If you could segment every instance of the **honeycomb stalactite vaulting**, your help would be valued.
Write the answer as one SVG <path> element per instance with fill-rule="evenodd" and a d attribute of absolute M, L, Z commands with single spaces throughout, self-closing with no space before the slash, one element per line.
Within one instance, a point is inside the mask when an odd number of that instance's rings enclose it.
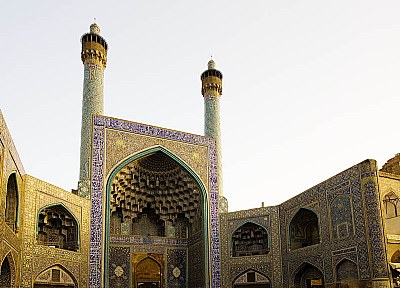
<path fill-rule="evenodd" d="M 42 245 L 51 246 L 67 250 L 78 251 L 78 225 L 76 221 L 64 207 L 60 205 L 51 206 L 42 210 L 39 215 L 38 222 L 38 244 Z"/>
<path fill-rule="evenodd" d="M 189 236 L 186 231 L 191 228 L 191 232 L 195 232 L 201 213 L 201 205 L 200 188 L 188 172 L 172 159 L 160 152 L 158 152 L 132 162 L 119 171 L 112 180 L 110 200 L 111 218 L 111 234 L 127 234 L 184 238 Z"/>
<path fill-rule="evenodd" d="M 268 241 L 268 235 L 266 230 L 262 227 L 256 224 L 250 222 L 245 224 L 240 227 L 233 233 L 232 238 L 232 257 L 244 256 L 259 255 L 266 254 L 269 252 Z"/>

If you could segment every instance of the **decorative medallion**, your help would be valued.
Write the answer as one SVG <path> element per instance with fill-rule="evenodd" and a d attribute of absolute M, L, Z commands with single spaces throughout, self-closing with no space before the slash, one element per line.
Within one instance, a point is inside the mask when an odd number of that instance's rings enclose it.
<path fill-rule="evenodd" d="M 179 268 L 177 267 L 175 267 L 172 272 L 175 278 L 178 278 L 181 274 L 181 272 Z"/>
<path fill-rule="evenodd" d="M 117 266 L 114 271 L 114 273 L 117 277 L 121 277 L 124 273 L 124 271 L 122 267 L 121 266 Z"/>

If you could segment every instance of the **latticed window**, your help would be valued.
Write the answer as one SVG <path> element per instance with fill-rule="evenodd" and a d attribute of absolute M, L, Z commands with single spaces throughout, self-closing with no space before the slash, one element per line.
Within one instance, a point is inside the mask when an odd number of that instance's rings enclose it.
<path fill-rule="evenodd" d="M 37 238 L 38 244 L 43 245 L 74 251 L 78 251 L 78 234 L 79 236 L 78 226 L 77 222 L 73 216 L 64 206 L 60 205 L 53 205 L 55 206 L 50 206 L 43 209 L 39 212 L 38 221 L 38 233 Z"/>

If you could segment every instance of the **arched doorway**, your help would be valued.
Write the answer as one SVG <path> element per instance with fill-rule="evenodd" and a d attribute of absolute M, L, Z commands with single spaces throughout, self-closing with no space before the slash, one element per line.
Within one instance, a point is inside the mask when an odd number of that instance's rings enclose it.
<path fill-rule="evenodd" d="M 297 288 L 320 288 L 324 287 L 324 278 L 322 272 L 316 267 L 308 263 L 303 263 L 298 270 L 294 277 L 294 287 Z"/>
<path fill-rule="evenodd" d="M 161 288 L 162 274 L 161 267 L 159 263 L 153 259 L 148 257 L 141 261 L 137 264 L 134 272 L 135 278 L 135 288 Z"/>
<path fill-rule="evenodd" d="M 319 227 L 317 215 L 312 211 L 308 209 L 301 208 L 295 215 L 291 221 L 289 227 L 289 244 L 290 250 L 294 250 L 316 244 L 320 243 Z"/>
<path fill-rule="evenodd" d="M 271 287 L 271 283 L 268 277 L 262 273 L 252 269 L 250 269 L 240 275 L 235 279 L 233 284 L 233 288 L 269 288 Z"/>
<path fill-rule="evenodd" d="M 106 219 L 109 229 L 108 245 L 111 245 L 113 253 L 105 262 L 109 261 L 108 267 L 121 266 L 126 263 L 120 263 L 115 247 L 131 247 L 130 259 L 137 257 L 143 250 L 160 255 L 161 267 L 172 267 L 177 271 L 185 271 L 172 278 L 180 283 L 186 283 L 190 287 L 205 287 L 209 276 L 206 272 L 208 268 L 208 203 L 206 191 L 198 176 L 182 161 L 174 155 L 161 147 L 156 147 L 129 158 L 113 171 L 108 179 L 107 190 L 107 201 L 108 205 Z M 175 251 L 187 251 L 187 257 L 183 257 L 183 262 L 166 257 L 160 250 L 167 251 L 173 245 Z M 108 286 L 116 284 L 117 280 L 125 283 L 129 280 L 114 276 L 114 271 L 108 270 Z M 134 269 L 131 282 L 140 287 L 144 285 L 156 285 L 148 281 L 136 282 L 136 271 Z M 159 285 L 163 288 L 169 280 L 162 276 Z M 147 245 L 145 249 L 131 244 L 136 243 Z"/>
<path fill-rule="evenodd" d="M 34 282 L 34 288 L 77 288 L 78 286 L 77 282 L 75 278 L 68 270 L 63 267 L 59 265 L 56 265 L 51 267 L 45 269 L 45 270 L 38 274 Z"/>

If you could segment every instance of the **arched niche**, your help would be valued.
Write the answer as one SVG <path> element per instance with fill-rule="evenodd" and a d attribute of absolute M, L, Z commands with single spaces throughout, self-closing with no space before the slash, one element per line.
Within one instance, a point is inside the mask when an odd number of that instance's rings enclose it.
<path fill-rule="evenodd" d="M 134 271 L 136 284 L 135 287 L 147 288 L 154 287 L 158 288 L 161 287 L 162 275 L 161 265 L 157 261 L 150 257 L 147 257 L 139 262 L 136 266 Z"/>
<path fill-rule="evenodd" d="M 127 239 L 126 246 L 135 241 L 146 243 L 149 247 L 155 243 L 165 243 L 172 241 L 188 249 L 187 272 L 188 285 L 192 287 L 208 287 L 210 275 L 206 272 L 210 267 L 209 248 L 209 217 L 208 196 L 204 185 L 197 174 L 181 159 L 163 147 L 157 146 L 142 151 L 127 158 L 114 168 L 107 177 L 107 187 L 105 211 L 106 232 L 105 251 L 109 251 L 110 244 L 121 245 L 121 239 Z M 110 259 L 106 256 L 104 260 L 105 282 L 107 286 L 112 275 L 108 268 Z M 157 244 L 158 248 L 162 245 L 168 244 Z M 168 240 L 157 238 L 169 238 Z M 134 247 L 132 253 L 136 252 Z"/>
<path fill-rule="evenodd" d="M 269 278 L 264 274 L 258 271 L 251 269 L 249 269 L 241 274 L 234 280 L 233 284 L 233 288 L 246 288 L 250 287 L 259 288 L 269 288 L 271 287 L 271 283 Z"/>
<path fill-rule="evenodd" d="M 50 267 L 49 267 L 44 270 L 38 274 L 34 281 L 34 288 L 48 288 L 53 287 L 74 288 L 78 286 L 76 279 L 72 274 L 72 273 L 62 266 L 60 265 L 55 265 Z"/>
<path fill-rule="evenodd" d="M 268 235 L 267 230 L 263 227 L 257 224 L 251 222 L 247 222 L 239 227 L 233 232 L 231 240 L 231 256 L 234 257 L 244 256 L 261 255 L 266 255 L 269 251 Z"/>
<path fill-rule="evenodd" d="M 316 267 L 306 262 L 302 264 L 294 275 L 294 287 L 297 288 L 307 288 L 311 287 L 316 288 L 320 288 L 324 287 L 324 280 L 323 273 Z"/>
<path fill-rule="evenodd" d="M 385 210 L 385 218 L 389 219 L 390 218 L 398 217 L 399 215 L 399 197 L 392 191 L 388 193 L 383 197 L 383 202 Z"/>
<path fill-rule="evenodd" d="M 320 243 L 319 225 L 318 216 L 312 210 L 301 208 L 295 215 L 292 219 L 289 225 L 289 246 L 290 250 L 293 250 L 313 245 Z"/>
<path fill-rule="evenodd" d="M 18 213 L 19 205 L 18 196 L 19 198 L 18 191 L 18 185 L 16 175 L 16 173 L 12 173 L 9 177 L 7 183 L 6 201 L 5 210 L 5 221 L 8 226 L 14 231 L 16 231 L 17 227 Z"/>
<path fill-rule="evenodd" d="M 187 238 L 202 230 L 203 214 L 203 205 L 202 189 L 191 174 L 175 160 L 160 150 L 137 159 L 128 163 L 114 175 L 110 182 L 109 204 L 110 208 L 110 235 L 117 234 L 144 236 L 153 236 L 175 238 Z"/>
<path fill-rule="evenodd" d="M 79 225 L 74 215 L 62 204 L 53 204 L 44 207 L 39 210 L 37 218 L 37 240 L 38 244 L 73 251 L 79 251 Z"/>
<path fill-rule="evenodd" d="M 354 282 L 358 280 L 358 271 L 357 264 L 352 261 L 347 259 L 344 259 L 338 263 L 336 267 L 336 278 L 337 282 L 343 283 Z"/>

